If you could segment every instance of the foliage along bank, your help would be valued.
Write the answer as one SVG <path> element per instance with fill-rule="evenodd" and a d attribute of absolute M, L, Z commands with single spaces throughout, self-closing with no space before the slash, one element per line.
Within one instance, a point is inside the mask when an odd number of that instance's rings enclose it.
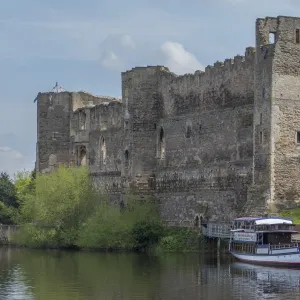
<path fill-rule="evenodd" d="M 153 249 L 160 251 L 198 251 L 198 232 L 182 229 L 170 229 L 165 227 L 160 217 L 157 204 L 151 199 L 144 199 L 131 195 L 126 195 L 124 200 L 125 206 L 112 205 L 106 196 L 95 189 L 91 182 L 87 168 L 67 168 L 61 167 L 49 174 L 21 173 L 16 176 L 14 183 L 16 201 L 17 205 L 13 206 L 8 216 L 11 222 L 21 225 L 18 231 L 13 238 L 13 243 L 22 246 L 37 248 L 82 248 L 108 250 L 135 250 L 142 251 Z"/>

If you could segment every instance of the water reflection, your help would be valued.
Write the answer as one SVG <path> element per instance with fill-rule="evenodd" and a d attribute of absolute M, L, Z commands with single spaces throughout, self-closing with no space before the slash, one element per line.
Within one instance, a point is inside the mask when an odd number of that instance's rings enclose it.
<path fill-rule="evenodd" d="M 159 299 L 167 300 L 188 299 L 223 300 L 234 299 L 252 300 L 269 299 L 300 299 L 299 285 L 300 281 L 300 270 L 290 269 L 280 269 L 255 266 L 231 261 L 229 257 L 222 257 L 197 254 L 168 254 L 157 256 L 151 256 L 139 254 L 125 253 L 66 252 L 54 251 L 35 251 L 15 249 L 0 249 L 0 299 L 45 300 L 51 299 L 60 300 L 77 299 L 75 300 L 136 299 L 150 300 Z"/>
<path fill-rule="evenodd" d="M 255 294 L 256 299 L 300 299 L 300 269 L 295 269 L 264 267 L 241 263 L 234 263 L 230 265 L 230 274 L 232 279 L 232 288 L 238 291 L 242 282 L 246 282 L 244 284 L 252 295 Z"/>

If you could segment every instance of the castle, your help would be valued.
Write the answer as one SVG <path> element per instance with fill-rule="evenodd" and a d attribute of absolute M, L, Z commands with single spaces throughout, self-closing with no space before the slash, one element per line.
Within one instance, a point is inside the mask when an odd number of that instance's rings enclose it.
<path fill-rule="evenodd" d="M 162 217 L 167 221 L 180 226 L 193 223 L 203 216 L 213 220 L 229 219 L 239 214 L 261 214 L 269 210 L 273 211 L 297 205 L 300 195 L 300 18 L 279 16 L 256 19 L 256 47 L 247 48 L 244 56 L 238 56 L 206 67 L 205 72 L 197 71 L 193 74 L 178 76 L 162 66 L 137 67 L 122 73 L 122 99 L 93 95 L 83 92 L 70 92 L 60 91 L 37 94 L 37 153 L 36 168 L 38 172 L 48 172 L 60 164 L 87 165 L 95 183 L 117 201 L 130 189 L 142 195 L 153 195 L 160 200 Z"/>

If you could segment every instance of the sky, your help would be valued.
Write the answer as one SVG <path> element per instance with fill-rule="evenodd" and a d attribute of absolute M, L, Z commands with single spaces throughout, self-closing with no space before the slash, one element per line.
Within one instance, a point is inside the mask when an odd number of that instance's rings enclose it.
<path fill-rule="evenodd" d="M 36 145 L 36 106 L 33 102 L 38 92 L 46 92 L 52 89 L 56 81 L 66 90 L 71 91 L 83 90 L 94 94 L 121 97 L 121 73 L 135 66 L 164 65 L 177 74 L 190 73 L 239 54 L 244 55 L 245 47 L 254 46 L 255 22 L 256 18 L 283 15 L 300 17 L 300 0 L 137 0 L 15 0 L 0 0 L 0 82 L 0 171 L 6 171 L 12 176 L 18 171 L 34 169 Z"/>

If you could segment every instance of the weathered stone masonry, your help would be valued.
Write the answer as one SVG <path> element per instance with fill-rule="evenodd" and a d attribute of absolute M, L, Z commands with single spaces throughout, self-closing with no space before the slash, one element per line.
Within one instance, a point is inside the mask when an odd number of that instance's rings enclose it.
<path fill-rule="evenodd" d="M 38 98 L 38 118 L 37 171 L 48 172 L 60 164 L 87 165 L 97 185 L 109 193 L 111 197 L 117 200 L 130 189 L 140 194 L 151 194 L 160 200 L 162 217 L 178 225 L 191 224 L 201 216 L 212 219 L 229 219 L 241 213 L 254 214 L 296 205 L 299 200 L 300 184 L 300 45 L 299 37 L 300 18 L 281 17 L 256 20 L 256 48 L 248 47 L 244 56 L 237 56 L 204 68 L 205 72 L 199 71 L 181 76 L 176 75 L 163 66 L 137 67 L 122 74 L 122 99 L 100 96 L 93 96 L 84 92 L 39 93 Z M 270 36 L 274 36 L 274 41 L 269 41 Z"/>

